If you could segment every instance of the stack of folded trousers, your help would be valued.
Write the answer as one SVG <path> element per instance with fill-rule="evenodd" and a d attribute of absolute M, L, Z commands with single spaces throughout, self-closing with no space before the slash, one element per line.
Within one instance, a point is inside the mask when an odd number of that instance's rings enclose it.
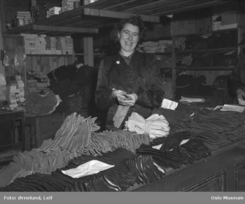
<path fill-rule="evenodd" d="M 210 150 L 215 150 L 244 138 L 244 134 L 245 128 L 244 126 L 245 116 L 243 113 L 235 112 L 227 112 L 218 110 L 214 111 L 206 111 L 205 112 L 201 111 L 195 114 L 190 124 L 190 131 L 193 138 L 197 138 L 203 142 Z"/>
<path fill-rule="evenodd" d="M 108 169 L 97 174 L 87 176 L 75 179 L 63 174 L 60 169 L 57 170 L 49 175 L 45 174 L 36 173 L 25 177 L 15 179 L 12 183 L 4 187 L 0 188 L 0 191 L 24 191 L 40 191 L 47 192 L 54 191 L 52 192 L 61 191 L 108 191 L 125 191 L 136 183 L 146 183 L 151 182 L 163 177 L 164 173 L 157 169 L 153 162 L 152 156 L 140 156 L 136 155 L 128 150 L 121 148 L 113 152 L 107 153 L 100 157 L 95 157 L 101 161 L 106 162 L 109 164 L 114 164 L 115 167 Z M 81 156 L 70 161 L 69 164 L 62 169 L 73 168 L 83 163 L 86 163 L 87 161 L 95 159 L 94 157 L 90 156 Z"/>
<path fill-rule="evenodd" d="M 152 141 L 150 145 L 143 144 L 135 151 L 139 154 L 147 155 L 151 155 L 154 160 L 159 165 L 166 170 L 166 168 L 178 169 L 185 165 L 188 165 L 207 157 L 211 156 L 211 151 L 205 146 L 201 140 L 195 138 L 191 138 L 190 132 L 186 131 L 179 132 L 170 134 L 167 138 L 158 138 Z M 162 146 L 158 149 L 153 147 L 161 144 Z M 181 144 L 183 140 L 186 143 Z"/>
<path fill-rule="evenodd" d="M 176 132 L 182 131 L 186 131 L 189 130 L 189 126 L 190 120 L 191 120 L 189 111 L 185 110 L 177 110 L 179 109 L 174 110 L 162 108 L 158 108 L 153 110 L 152 114 L 156 114 L 163 115 L 169 123 L 170 129 L 170 134 Z"/>

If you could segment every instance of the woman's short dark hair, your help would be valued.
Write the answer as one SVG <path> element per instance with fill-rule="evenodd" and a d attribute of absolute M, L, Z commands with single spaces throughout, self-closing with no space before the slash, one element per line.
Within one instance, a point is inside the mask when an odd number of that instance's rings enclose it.
<path fill-rule="evenodd" d="M 112 36 L 116 42 L 117 39 L 118 41 L 117 34 L 118 33 L 124 28 L 124 27 L 127 23 L 130 24 L 131 24 L 138 27 L 139 29 L 139 40 L 142 40 L 144 38 L 145 34 L 146 28 L 141 17 L 139 16 L 131 16 L 131 17 L 124 19 L 123 19 L 118 23 L 114 26 L 114 28 L 112 32 Z"/>

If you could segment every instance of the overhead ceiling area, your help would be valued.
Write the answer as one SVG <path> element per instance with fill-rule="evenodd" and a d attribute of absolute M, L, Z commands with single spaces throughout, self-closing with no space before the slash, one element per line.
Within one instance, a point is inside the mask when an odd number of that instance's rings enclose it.
<path fill-rule="evenodd" d="M 135 14 L 140 14 L 158 16 L 162 16 L 181 12 L 190 10 L 194 10 L 199 8 L 203 8 L 217 5 L 224 4 L 236 1 L 237 0 L 112 0 L 97 0 L 99 1 L 93 3 L 86 6 L 84 7 L 90 8 L 107 10 L 112 11 L 123 12 Z"/>
<path fill-rule="evenodd" d="M 146 22 L 159 22 L 160 17 L 166 17 L 167 15 L 190 11 L 224 4 L 237 3 L 244 0 L 99 0 L 95 2 L 78 8 L 71 11 L 65 12 L 47 19 L 42 20 L 34 23 L 34 25 L 21 26 L 22 28 L 17 28 L 16 33 L 21 32 L 17 29 L 21 29 L 22 33 L 33 31 L 33 33 L 41 33 L 49 27 L 50 27 L 50 32 L 54 32 L 59 26 L 59 32 L 65 31 L 68 28 L 74 28 L 69 30 L 72 32 L 82 33 L 82 27 L 85 33 L 90 29 L 91 33 L 96 33 L 97 29 L 110 26 L 115 23 L 119 19 L 134 14 L 143 16 Z M 30 8 L 31 0 L 4 0 L 4 6 L 7 8 Z M 44 0 L 41 2 L 46 2 L 49 4 L 61 4 L 61 0 Z M 14 29 L 11 33 L 15 33 Z"/>
<path fill-rule="evenodd" d="M 123 12 L 135 14 L 142 14 L 147 15 L 160 16 L 177 13 L 185 11 L 193 10 L 217 5 L 224 4 L 232 2 L 232 3 L 242 1 L 240 0 L 99 0 L 83 7 L 87 8 L 100 9 L 111 11 Z M 31 0 L 4 0 L 4 8 L 14 8 L 25 9 L 29 8 L 31 4 Z M 61 0 L 44 0 L 41 2 L 46 2 L 50 4 L 61 4 Z"/>
<path fill-rule="evenodd" d="M 4 1 L 4 5 L 5 9 L 17 9 L 28 10 L 30 8 L 31 4 L 31 0 L 2 0 Z M 41 0 L 43 1 L 38 0 L 41 2 L 47 2 L 51 4 L 60 4 L 61 2 L 61 0 Z"/>

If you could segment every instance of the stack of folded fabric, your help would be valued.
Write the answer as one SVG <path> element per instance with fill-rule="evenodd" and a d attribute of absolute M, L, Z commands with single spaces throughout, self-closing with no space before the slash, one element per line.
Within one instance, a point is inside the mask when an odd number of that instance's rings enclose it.
<path fill-rule="evenodd" d="M 73 113 L 65 119 L 60 129 L 56 133 L 54 139 L 45 140 L 41 146 L 30 151 L 19 152 L 13 159 L 13 162 L 0 171 L 0 181 L 2 180 L 0 187 L 11 183 L 15 178 L 22 177 L 38 172 L 40 173 L 49 174 L 59 168 L 66 166 L 70 160 L 82 155 L 90 155 L 97 156 L 107 152 L 112 151 L 120 147 L 125 148 L 133 152 L 143 143 L 148 145 L 150 141 L 148 135 L 133 133 L 129 131 L 117 131 L 119 132 L 106 131 L 99 133 L 95 132 L 100 128 L 95 123 L 96 118 L 85 118 L 75 113 Z"/>
<path fill-rule="evenodd" d="M 211 151 L 204 145 L 202 141 L 191 137 L 190 132 L 186 131 L 170 134 L 165 138 L 157 138 L 150 143 L 152 144 L 148 145 L 142 144 L 136 151 L 136 153 L 144 155 L 151 155 L 155 162 L 164 169 L 169 168 L 178 169 L 185 165 L 188 165 L 207 157 L 211 156 Z M 157 147 L 159 148 L 154 148 Z"/>
<path fill-rule="evenodd" d="M 211 150 L 215 150 L 222 147 L 237 141 L 241 140 L 244 136 L 245 127 L 244 125 L 245 117 L 245 113 L 233 112 L 227 112 L 218 110 L 212 111 L 206 110 L 206 112 L 200 111 L 194 115 L 192 120 L 190 124 L 190 130 L 192 137 L 200 140 Z"/>
<path fill-rule="evenodd" d="M 134 156 L 127 159 L 114 166 L 114 167 L 99 173 L 100 174 L 88 176 L 83 178 L 76 179 L 75 183 L 71 184 L 66 187 L 66 191 L 126 191 L 132 186 L 136 184 L 143 184 L 155 181 L 163 177 L 165 174 L 155 166 L 154 162 L 151 156 L 147 155 L 141 155 L 137 156 Z"/>
<path fill-rule="evenodd" d="M 139 134 L 125 130 L 120 130 L 116 131 L 105 131 L 97 133 L 93 133 L 91 138 L 93 142 L 91 143 L 90 154 L 96 156 L 106 152 L 113 151 L 118 148 L 124 148 L 133 152 L 142 144 L 149 144 L 150 140 L 147 134 Z"/>
<path fill-rule="evenodd" d="M 170 133 L 185 131 L 188 131 L 190 127 L 189 128 L 189 124 L 191 119 L 190 115 L 193 113 L 192 109 L 191 111 L 189 106 L 180 107 L 182 106 L 179 103 L 177 109 L 174 110 L 162 108 L 156 109 L 154 109 L 152 113 L 155 114 L 163 115 L 169 123 L 170 129 Z"/>
<path fill-rule="evenodd" d="M 163 177 L 165 174 L 156 167 L 151 156 L 147 155 L 136 155 L 128 150 L 120 148 L 114 152 L 110 152 L 95 158 L 98 160 L 115 166 L 109 169 L 99 172 L 99 173 L 75 179 L 62 173 L 61 169 L 55 171 L 50 174 L 45 174 L 37 173 L 20 178 L 17 178 L 15 181 L 8 185 L 0 188 L 0 192 L 15 191 L 39 191 L 46 192 L 83 191 L 87 192 L 96 191 L 125 191 L 136 183 L 142 184 L 155 181 Z M 94 159 L 91 155 L 84 155 L 74 159 L 62 170 L 64 170 L 83 164 Z"/>
<path fill-rule="evenodd" d="M 181 154 L 177 151 L 161 152 L 163 151 L 150 147 L 152 146 L 146 145 L 141 145 L 141 147 L 140 148 L 136 150 L 136 153 L 144 155 L 151 155 L 155 162 L 162 168 L 163 168 L 165 172 L 167 168 L 179 169 L 180 168 L 184 165 L 185 165 L 185 162 L 183 162 L 187 159 L 183 159 Z"/>
<path fill-rule="evenodd" d="M 136 132 L 140 134 L 148 134 L 151 139 L 153 139 L 159 137 L 166 137 L 169 133 L 170 129 L 168 121 L 167 121 L 163 115 L 153 114 L 145 120 L 142 116 L 135 112 L 133 112 L 126 123 L 125 127 L 130 131 Z"/>
<path fill-rule="evenodd" d="M 168 137 L 162 138 L 157 138 L 153 140 L 150 144 L 152 146 L 162 145 L 161 146 L 161 150 L 164 151 L 170 151 L 174 150 L 178 151 L 180 147 L 180 145 L 184 142 L 189 140 L 190 138 L 190 132 L 188 131 L 179 131 L 181 132 L 172 133 L 167 136 Z"/>

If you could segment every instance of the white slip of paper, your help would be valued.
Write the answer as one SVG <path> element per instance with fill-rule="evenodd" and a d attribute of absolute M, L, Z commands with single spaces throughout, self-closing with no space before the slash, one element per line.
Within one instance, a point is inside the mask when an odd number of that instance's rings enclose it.
<path fill-rule="evenodd" d="M 85 163 L 75 168 L 67 170 L 62 170 L 62 173 L 67 175 L 73 178 L 78 178 L 94 174 L 96 174 L 104 170 L 114 167 L 114 165 L 110 165 L 99 161 L 97 160 L 92 160 L 90 161 Z"/>
<path fill-rule="evenodd" d="M 174 110 L 177 108 L 178 104 L 177 102 L 169 100 L 170 99 L 163 99 L 161 106 L 162 108 Z"/>
<path fill-rule="evenodd" d="M 226 104 L 222 107 L 223 108 L 219 110 L 224 111 L 231 111 L 238 112 L 242 113 L 243 112 L 245 107 L 240 106 L 236 105 L 230 105 Z"/>
<path fill-rule="evenodd" d="M 197 98 L 185 97 L 181 96 L 181 99 L 178 101 L 183 102 L 190 102 L 188 103 L 195 102 L 203 102 L 206 100 L 202 98 Z"/>

